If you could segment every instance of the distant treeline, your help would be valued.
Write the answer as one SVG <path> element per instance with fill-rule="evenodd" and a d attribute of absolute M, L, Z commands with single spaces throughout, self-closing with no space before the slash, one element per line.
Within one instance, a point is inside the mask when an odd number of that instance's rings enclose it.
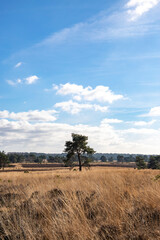
<path fill-rule="evenodd" d="M 160 156 L 158 155 L 152 155 L 120 154 L 107 154 L 98 153 L 91 155 L 87 156 L 83 155 L 82 158 L 83 158 L 88 162 L 115 162 L 125 165 L 122 163 L 135 163 L 138 169 L 143 169 L 147 168 L 154 169 L 160 169 Z M 14 163 L 60 163 L 58 164 L 65 163 L 66 166 L 66 154 L 62 153 L 63 154 L 55 154 L 35 153 L 23 153 L 11 152 L 6 154 L 3 150 L 1 153 L 0 151 L 0 169 L 10 165 Z M 76 163 L 77 162 L 78 162 L 77 156 L 73 156 L 71 160 Z"/>
<path fill-rule="evenodd" d="M 30 153 L 25 152 L 19 153 L 15 152 L 11 152 L 7 154 L 10 163 L 42 163 L 44 162 L 45 163 L 46 161 L 50 163 L 61 163 L 65 161 L 66 155 L 65 153 L 59 154 L 49 154 L 32 152 Z M 90 160 L 95 162 L 99 161 L 104 162 L 115 162 L 113 161 L 122 162 L 135 162 L 138 155 L 139 154 L 126 154 L 108 153 L 96 153 L 90 156 L 89 155 Z M 147 161 L 148 163 L 150 156 L 151 155 L 141 155 L 146 163 Z M 74 161 L 77 161 L 76 155 L 74 158 Z"/>
<path fill-rule="evenodd" d="M 149 161 L 147 162 L 145 162 L 145 159 L 143 155 L 139 155 L 137 156 L 136 157 L 136 165 L 138 169 L 147 169 L 145 168 L 152 169 L 160 169 L 160 156 L 158 155 L 154 155 L 149 157 Z"/>

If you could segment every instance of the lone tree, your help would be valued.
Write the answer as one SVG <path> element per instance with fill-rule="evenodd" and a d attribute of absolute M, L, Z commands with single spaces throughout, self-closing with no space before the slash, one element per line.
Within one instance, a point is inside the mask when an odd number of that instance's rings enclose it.
<path fill-rule="evenodd" d="M 82 167 L 87 161 L 85 157 L 82 155 L 86 154 L 88 154 L 86 155 L 95 153 L 94 149 L 87 146 L 88 142 L 87 143 L 88 138 L 89 137 L 77 134 L 72 133 L 72 141 L 66 141 L 65 146 L 65 150 L 64 150 L 67 154 L 66 164 L 68 161 L 68 163 L 73 162 L 73 156 L 76 155 L 77 155 L 79 164 L 79 171 L 82 171 Z"/>

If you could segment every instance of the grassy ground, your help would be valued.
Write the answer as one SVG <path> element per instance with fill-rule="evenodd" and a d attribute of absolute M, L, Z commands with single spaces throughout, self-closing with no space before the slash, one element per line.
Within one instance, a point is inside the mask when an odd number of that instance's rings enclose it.
<path fill-rule="evenodd" d="M 160 239 L 160 179 L 156 178 L 160 171 L 154 171 L 148 170 L 140 171 L 132 169 L 104 168 L 96 168 L 82 172 L 65 170 L 58 171 L 36 172 L 22 173 L 24 172 L 0 173 L 0 239 L 11 240 L 19 239 L 36 240 L 100 240 L 98 239 L 107 240 L 156 240 Z"/>

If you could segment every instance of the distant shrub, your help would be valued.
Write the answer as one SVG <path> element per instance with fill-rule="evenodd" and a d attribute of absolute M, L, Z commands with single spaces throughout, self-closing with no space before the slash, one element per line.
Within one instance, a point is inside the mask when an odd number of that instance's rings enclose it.
<path fill-rule="evenodd" d="M 27 170 L 25 170 L 24 173 L 29 173 L 29 171 Z"/>
<path fill-rule="evenodd" d="M 155 181 L 160 180 L 160 174 L 154 177 L 156 178 L 154 179 Z"/>
<path fill-rule="evenodd" d="M 60 178 L 60 175 L 57 175 L 54 177 L 59 178 Z"/>
<path fill-rule="evenodd" d="M 160 156 L 156 155 L 158 156 L 150 156 L 150 158 L 148 164 L 148 168 L 151 169 L 160 169 Z"/>
<path fill-rule="evenodd" d="M 145 169 L 146 168 L 146 164 L 144 160 L 144 157 L 139 155 L 140 156 L 136 156 L 136 162 L 135 160 L 137 168 L 140 169 Z"/>

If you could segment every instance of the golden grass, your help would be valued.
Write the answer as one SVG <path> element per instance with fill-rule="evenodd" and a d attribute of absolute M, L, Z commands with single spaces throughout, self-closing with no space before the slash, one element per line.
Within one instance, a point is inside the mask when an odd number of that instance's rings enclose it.
<path fill-rule="evenodd" d="M 26 240 L 83 240 L 105 240 L 109 239 L 116 240 L 151 240 L 160 239 L 160 180 L 155 181 L 155 176 L 160 174 L 160 171 L 156 171 L 146 170 L 140 171 L 132 169 L 100 168 L 96 168 L 87 171 L 85 170 L 80 173 L 76 171 L 62 170 L 58 171 L 36 172 L 25 173 L 21 172 L 5 173 L 0 172 L 0 239 L 15 240 L 15 239 Z"/>

